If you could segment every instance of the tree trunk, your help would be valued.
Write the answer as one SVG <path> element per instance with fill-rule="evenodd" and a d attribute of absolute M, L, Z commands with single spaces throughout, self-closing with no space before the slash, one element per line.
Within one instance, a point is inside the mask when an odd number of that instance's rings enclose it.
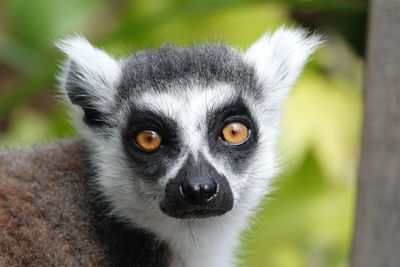
<path fill-rule="evenodd" d="M 365 111 L 361 159 L 359 173 L 356 224 L 355 229 L 355 235 L 353 243 L 352 267 L 400 267 L 400 0 L 370 0 L 370 6 L 369 31 L 367 61 L 367 70 L 365 78 Z"/>

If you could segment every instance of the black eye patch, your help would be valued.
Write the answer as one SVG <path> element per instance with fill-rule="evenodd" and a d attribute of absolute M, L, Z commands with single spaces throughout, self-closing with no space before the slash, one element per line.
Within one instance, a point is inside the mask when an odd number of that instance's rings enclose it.
<path fill-rule="evenodd" d="M 124 151 L 128 158 L 134 172 L 144 177 L 149 178 L 148 180 L 151 181 L 165 174 L 169 166 L 173 166 L 173 163 L 179 155 L 181 146 L 178 133 L 179 128 L 177 123 L 169 117 L 158 114 L 150 110 L 139 108 L 132 108 L 126 126 L 122 133 L 122 136 Z M 140 132 L 145 130 L 150 130 L 159 133 L 162 139 L 160 147 L 154 151 L 145 151 L 135 144 L 136 137 Z"/>
<path fill-rule="evenodd" d="M 224 156 L 235 171 L 239 172 L 245 169 L 245 167 L 252 157 L 257 146 L 259 130 L 248 108 L 241 97 L 215 110 L 211 111 L 207 114 L 208 128 L 208 139 L 211 153 L 216 157 Z M 225 142 L 221 136 L 223 127 L 232 122 L 239 122 L 245 125 L 249 131 L 248 139 L 243 143 L 239 145 L 233 145 Z"/>

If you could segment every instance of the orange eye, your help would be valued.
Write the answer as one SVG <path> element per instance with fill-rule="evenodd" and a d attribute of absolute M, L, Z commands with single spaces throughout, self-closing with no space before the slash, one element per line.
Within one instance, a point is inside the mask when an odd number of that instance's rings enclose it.
<path fill-rule="evenodd" d="M 239 122 L 233 122 L 228 124 L 223 128 L 222 132 L 224 139 L 228 142 L 232 144 L 239 144 L 243 142 L 247 139 L 249 130 L 248 129 L 245 125 Z"/>
<path fill-rule="evenodd" d="M 141 131 L 136 137 L 136 143 L 143 149 L 147 151 L 152 151 L 156 149 L 160 146 L 162 138 L 161 137 L 157 132 L 149 130 L 143 130 L 145 131 Z"/>

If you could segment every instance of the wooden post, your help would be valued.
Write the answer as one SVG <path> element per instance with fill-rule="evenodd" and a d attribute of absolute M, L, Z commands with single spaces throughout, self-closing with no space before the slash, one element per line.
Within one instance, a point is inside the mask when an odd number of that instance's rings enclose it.
<path fill-rule="evenodd" d="M 352 267 L 400 267 L 400 261 L 400 0 L 370 0 L 370 6 L 369 31 L 367 61 L 367 69 L 365 79 L 365 111 L 361 159 L 359 173 L 356 224 L 355 222 L 355 235 L 353 243 Z"/>

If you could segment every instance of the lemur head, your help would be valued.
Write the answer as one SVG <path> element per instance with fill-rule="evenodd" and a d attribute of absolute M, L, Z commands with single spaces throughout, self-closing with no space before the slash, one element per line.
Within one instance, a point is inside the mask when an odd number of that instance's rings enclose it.
<path fill-rule="evenodd" d="M 319 43 L 319 39 L 300 30 L 281 28 L 273 34 L 265 34 L 246 51 L 242 52 L 221 44 L 207 44 L 191 47 L 179 47 L 167 44 L 159 48 L 137 52 L 127 58 L 115 59 L 103 51 L 92 46 L 82 37 L 71 37 L 58 43 L 59 48 L 68 56 L 61 77 L 61 86 L 77 113 L 76 119 L 83 137 L 92 151 L 92 160 L 98 171 L 97 182 L 101 192 L 109 199 L 114 211 L 120 216 L 140 225 L 147 221 L 176 220 L 225 216 L 243 207 L 253 206 L 268 190 L 269 182 L 276 172 L 276 157 L 274 146 L 279 127 L 280 115 L 283 101 L 308 58 Z"/>

